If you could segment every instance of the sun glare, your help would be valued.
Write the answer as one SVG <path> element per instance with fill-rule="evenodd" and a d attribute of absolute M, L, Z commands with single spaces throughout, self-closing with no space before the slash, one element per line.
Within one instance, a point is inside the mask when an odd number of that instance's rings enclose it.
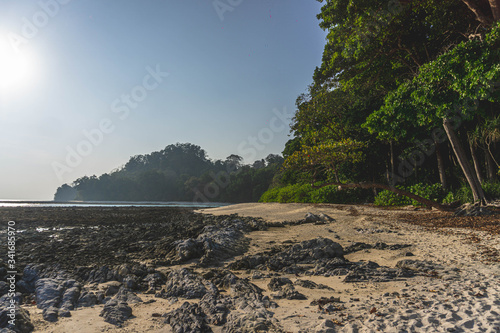
<path fill-rule="evenodd" d="M 28 48 L 18 51 L 9 44 L 8 40 L 0 39 L 0 96 L 5 97 L 22 92 L 32 84 L 35 78 L 36 67 L 34 59 Z"/>

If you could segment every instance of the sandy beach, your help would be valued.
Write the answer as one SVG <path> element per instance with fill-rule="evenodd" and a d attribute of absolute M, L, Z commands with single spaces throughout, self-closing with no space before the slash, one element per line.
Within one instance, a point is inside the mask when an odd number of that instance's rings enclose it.
<path fill-rule="evenodd" d="M 245 253 L 223 260 L 222 265 L 240 280 L 260 288 L 262 294 L 259 299 L 270 305 L 266 310 L 266 326 L 251 326 L 238 331 L 312 332 L 500 332 L 500 269 L 498 253 L 500 249 L 500 235 L 475 228 L 428 228 L 425 221 L 442 220 L 450 216 L 439 212 L 413 209 L 385 210 L 368 206 L 298 204 L 270 204 L 252 203 L 198 210 L 201 214 L 246 216 L 263 219 L 276 224 L 266 230 L 249 232 L 244 235 L 247 246 Z M 120 326 L 109 324 L 99 315 L 105 306 L 100 304 L 71 311 L 71 316 L 52 323 L 42 319 L 42 311 L 35 304 L 23 306 L 29 313 L 36 332 L 177 332 L 165 320 L 165 315 L 190 304 L 195 305 L 201 299 L 177 297 L 163 298 L 150 293 L 136 292 L 142 301 L 135 303 L 129 302 L 133 315 Z M 299 271 L 262 269 L 263 265 L 253 269 L 230 269 L 249 262 L 249 258 L 269 256 L 305 243 L 317 239 L 326 239 L 342 246 L 345 260 L 353 267 L 366 267 L 368 276 L 348 281 L 345 275 L 315 274 L 314 265 L 303 265 Z M 195 259 L 187 262 L 157 269 L 167 274 L 182 268 L 189 268 L 194 274 L 207 277 L 213 267 L 201 267 Z M 319 220 L 314 223 L 300 223 L 309 212 L 318 217 L 325 213 L 331 220 Z M 244 306 L 235 306 L 228 317 L 248 315 Z M 212 332 L 231 332 L 230 327 L 211 324 L 207 326 Z M 220 294 L 227 298 L 235 297 L 233 287 L 219 288 Z M 500 224 L 498 215 L 490 218 L 491 225 Z M 94 285 L 94 289 L 110 288 L 107 284 Z M 291 290 L 297 297 L 288 297 L 286 293 Z M 407 223 L 411 218 L 422 223 Z"/>

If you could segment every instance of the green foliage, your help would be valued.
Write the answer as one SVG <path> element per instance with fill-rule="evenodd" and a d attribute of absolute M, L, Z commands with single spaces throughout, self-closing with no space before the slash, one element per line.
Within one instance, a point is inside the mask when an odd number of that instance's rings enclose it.
<path fill-rule="evenodd" d="M 483 189 L 487 197 L 491 198 L 492 199 L 500 199 L 500 183 L 496 182 L 486 182 L 484 183 L 483 184 Z"/>
<path fill-rule="evenodd" d="M 443 203 L 447 203 L 460 202 L 461 204 L 473 202 L 473 195 L 470 187 L 463 183 L 458 189 L 454 191 L 450 191 L 446 196 L 443 201 Z M 485 182 L 481 184 L 487 198 L 495 200 L 496 199 L 500 199 L 500 183 L 496 182 Z"/>
<path fill-rule="evenodd" d="M 263 194 L 259 201 L 260 202 L 298 203 L 336 203 L 340 204 L 359 203 L 364 203 L 373 200 L 373 192 L 370 190 L 357 188 L 353 189 L 345 189 L 339 190 L 337 186 L 333 186 L 331 185 L 319 188 L 314 188 L 309 184 L 295 184 L 277 188 L 270 189 Z"/>
<path fill-rule="evenodd" d="M 486 101 L 492 103 L 500 103 L 500 94 L 496 87 L 496 82 L 500 81 L 500 22 L 492 30 L 484 40 L 475 39 L 463 42 L 452 49 L 420 67 L 418 75 L 411 80 L 404 82 L 394 91 L 387 94 L 384 105 L 369 116 L 364 126 L 381 139 L 390 139 L 399 140 L 413 132 L 416 127 L 430 128 L 440 126 L 444 117 L 459 117 L 460 121 L 472 119 L 476 116 L 485 114 L 478 101 Z"/>
<path fill-rule="evenodd" d="M 436 184 L 428 185 L 419 183 L 414 185 L 406 187 L 404 186 L 396 186 L 396 188 L 402 189 L 417 195 L 433 201 L 441 202 L 445 196 L 444 190 L 442 189 L 441 184 Z M 375 197 L 374 204 L 380 206 L 403 206 L 408 205 L 421 206 L 422 204 L 414 200 L 407 197 L 401 196 L 393 192 L 387 190 L 383 190 Z"/>

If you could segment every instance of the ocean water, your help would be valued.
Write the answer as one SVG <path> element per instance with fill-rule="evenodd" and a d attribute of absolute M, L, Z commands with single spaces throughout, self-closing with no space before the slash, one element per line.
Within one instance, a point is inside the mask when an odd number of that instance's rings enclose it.
<path fill-rule="evenodd" d="M 0 207 L 173 207 L 196 208 L 208 208 L 219 207 L 229 205 L 229 203 L 205 202 L 182 202 L 178 201 L 166 202 L 157 202 L 141 201 L 137 202 L 123 201 L 74 201 L 66 202 L 44 201 L 33 201 L 11 200 L 0 200 Z"/>

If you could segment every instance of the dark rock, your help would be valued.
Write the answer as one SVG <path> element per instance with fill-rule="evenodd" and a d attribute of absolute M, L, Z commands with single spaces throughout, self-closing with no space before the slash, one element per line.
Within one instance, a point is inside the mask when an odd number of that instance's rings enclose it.
<path fill-rule="evenodd" d="M 215 325 L 221 325 L 225 324 L 227 320 L 227 316 L 232 308 L 232 302 L 230 298 L 221 296 L 220 294 L 208 293 L 201 299 L 201 301 L 199 304 L 200 308 L 206 316 L 206 320 L 208 324 Z"/>
<path fill-rule="evenodd" d="M 299 264 L 311 264 L 315 263 L 320 259 L 343 258 L 343 249 L 338 243 L 334 242 L 330 239 L 322 238 L 317 238 L 289 246 L 276 247 L 272 253 L 261 254 L 252 256 L 245 256 L 227 266 L 231 269 L 240 269 L 244 267 L 247 269 L 254 269 L 264 265 L 269 269 L 275 271 L 281 271 L 289 273 L 297 273 L 303 270 L 296 265 Z"/>
<path fill-rule="evenodd" d="M 74 280 L 68 280 L 63 284 L 63 288 L 66 288 L 63 293 L 61 302 L 59 307 L 62 309 L 73 310 L 78 301 L 80 294 L 81 287 L 79 283 L 78 283 Z"/>
<path fill-rule="evenodd" d="M 399 261 L 396 265 L 397 268 L 420 272 L 427 273 L 440 270 L 444 270 L 442 266 L 429 261 L 413 260 L 409 259 L 406 259 Z"/>
<path fill-rule="evenodd" d="M 88 272 L 84 271 L 79 272 L 79 276 L 88 283 L 104 283 L 110 281 L 120 281 L 123 277 L 114 269 L 112 269 L 107 266 L 100 266 L 102 267 L 92 269 Z"/>
<path fill-rule="evenodd" d="M 282 287 L 286 285 L 291 285 L 293 284 L 291 280 L 287 278 L 281 277 L 273 277 L 268 284 L 268 289 L 272 291 L 278 291 L 282 290 Z"/>
<path fill-rule="evenodd" d="M 18 304 L 14 304 L 14 309 L 9 308 L 11 307 L 10 298 L 4 297 L 0 297 L 0 333 L 3 329 L 5 332 L 28 333 L 34 331 L 34 327 L 30 319 L 30 315 L 28 311 L 24 309 L 19 307 Z M 13 326 L 9 324 L 9 320 L 13 319 L 8 316 L 13 312 L 15 313 L 15 325 Z"/>
<path fill-rule="evenodd" d="M 333 288 L 323 284 L 316 284 L 315 282 L 308 280 L 303 280 L 297 279 L 294 283 L 294 285 L 309 289 L 324 289 L 333 290 Z"/>
<path fill-rule="evenodd" d="M 164 315 L 165 317 L 165 323 L 169 324 L 175 333 L 188 333 L 190 332 L 209 333 L 213 332 L 211 328 L 207 325 L 206 317 L 202 310 L 198 304 L 192 304 L 185 302 L 181 307 Z"/>
<path fill-rule="evenodd" d="M 37 280 L 35 293 L 36 295 L 36 303 L 38 308 L 42 309 L 46 309 L 50 307 L 56 307 L 60 303 L 62 296 L 63 288 L 60 281 L 54 279 L 48 278 L 45 278 Z"/>
<path fill-rule="evenodd" d="M 347 275 L 351 266 L 355 264 L 349 262 L 343 258 L 334 258 L 332 259 L 322 260 L 318 260 L 313 270 L 309 271 L 310 275 L 336 276 Z"/>
<path fill-rule="evenodd" d="M 5 294 L 7 294 L 9 290 L 9 286 L 7 282 L 3 281 L 0 281 L 0 297 L 4 295 Z"/>
<path fill-rule="evenodd" d="M 173 271 L 168 275 L 166 284 L 164 288 L 164 292 L 162 297 L 183 297 L 188 299 L 197 298 L 202 298 L 208 291 L 217 292 L 216 286 L 206 280 L 184 268 Z"/>
<path fill-rule="evenodd" d="M 287 284 L 282 287 L 277 293 L 272 295 L 275 299 L 279 299 L 298 300 L 303 300 L 307 299 L 305 295 L 302 294 L 295 290 L 294 286 L 291 284 Z"/>
<path fill-rule="evenodd" d="M 157 272 L 149 274 L 142 280 L 148 284 L 148 289 L 155 290 L 160 289 L 162 285 L 167 281 L 166 277 L 163 273 Z"/>
<path fill-rule="evenodd" d="M 374 247 L 372 245 L 360 242 L 356 242 L 344 248 L 344 252 L 345 254 L 349 254 L 355 252 L 366 249 L 370 249 Z"/>
<path fill-rule="evenodd" d="M 121 302 L 134 304 L 132 303 L 139 303 L 143 302 L 142 299 L 133 292 L 127 288 L 121 287 L 118 292 L 118 294 L 117 292 L 113 298 L 113 299 L 118 301 Z"/>
<path fill-rule="evenodd" d="M 44 319 L 45 320 L 51 322 L 56 322 L 58 319 L 58 308 L 54 306 L 50 306 L 43 309 L 42 315 Z"/>
<path fill-rule="evenodd" d="M 114 325 L 121 326 L 126 320 L 132 316 L 132 309 L 127 303 L 116 300 L 111 300 L 106 303 L 103 309 L 100 314 L 104 319 L 107 322 Z"/>
<path fill-rule="evenodd" d="M 228 320 L 226 324 L 222 327 L 222 333 L 232 333 L 239 332 L 237 333 L 264 332 L 283 332 L 282 328 L 279 325 L 278 321 L 271 316 L 267 313 L 263 311 L 252 311 L 254 312 L 243 313 L 233 312 L 228 316 Z"/>
<path fill-rule="evenodd" d="M 359 263 L 356 265 L 354 265 L 344 279 L 344 282 L 360 282 L 364 281 L 381 282 L 389 281 L 394 279 L 410 277 L 414 276 L 414 272 L 410 270 L 406 269 L 397 269 L 386 267 L 380 266 L 374 262 L 369 261 L 365 263 Z"/>
<path fill-rule="evenodd" d="M 90 307 L 96 305 L 98 302 L 97 297 L 95 293 L 90 291 L 85 291 L 83 292 L 82 292 L 78 300 L 77 301 L 77 307 Z"/>
<path fill-rule="evenodd" d="M 106 296 L 112 296 L 116 294 L 120 289 L 120 288 L 122 285 L 122 283 L 117 281 L 109 281 L 99 286 L 103 289 L 105 297 Z"/>

